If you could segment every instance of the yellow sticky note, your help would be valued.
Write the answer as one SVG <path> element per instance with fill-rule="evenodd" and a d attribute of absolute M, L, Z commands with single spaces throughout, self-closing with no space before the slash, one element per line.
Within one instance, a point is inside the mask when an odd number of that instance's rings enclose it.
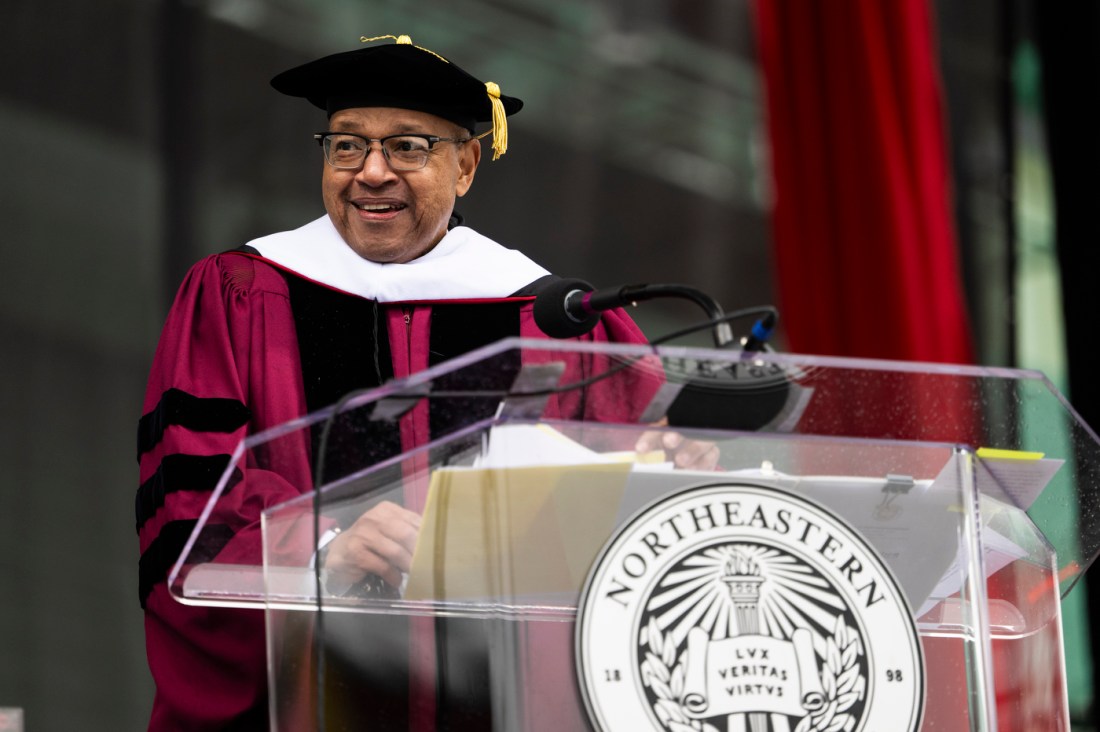
<path fill-rule="evenodd" d="M 1045 453 L 1038 452 L 1020 451 L 984 447 L 978 449 L 976 454 L 979 458 L 986 459 L 1020 460 L 1029 461 L 1042 460 Z"/>

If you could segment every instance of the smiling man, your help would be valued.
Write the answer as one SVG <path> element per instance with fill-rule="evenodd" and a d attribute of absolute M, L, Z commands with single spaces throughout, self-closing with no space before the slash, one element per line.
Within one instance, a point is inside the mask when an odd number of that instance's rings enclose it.
<path fill-rule="evenodd" d="M 322 192 L 329 217 L 349 247 L 366 260 L 383 263 L 406 263 L 428 253 L 445 235 L 455 199 L 466 194 L 472 183 L 481 153 L 480 143 L 457 125 L 425 113 L 391 108 L 341 109 L 330 118 L 329 128 L 334 132 L 318 135 L 329 163 L 323 173 Z M 376 142 L 378 152 L 371 154 Z"/>
<path fill-rule="evenodd" d="M 494 160 L 507 150 L 507 118 L 523 104 L 405 37 L 388 36 L 284 72 L 271 81 L 277 91 L 306 99 L 327 114 L 325 129 L 313 135 L 321 149 L 323 215 L 300 228 L 256 239 L 241 248 L 202 259 L 188 274 L 169 313 L 154 359 L 139 427 L 138 454 L 141 482 L 135 506 L 140 548 L 140 600 L 145 609 L 148 659 L 157 688 L 150 730 L 261 730 L 268 726 L 264 619 L 262 611 L 188 607 L 171 598 L 165 580 L 232 453 L 243 437 L 332 404 L 352 390 L 378 386 L 510 335 L 541 337 L 531 312 L 533 296 L 548 272 L 530 259 L 464 226 L 453 205 L 470 190 L 483 153 L 476 127 L 490 125 Z M 396 587 L 409 564 L 419 525 L 420 496 L 407 496 L 403 506 L 386 502 L 348 523 L 323 549 L 323 565 L 353 582 Z M 304 449 L 298 464 L 282 469 L 277 480 L 255 479 L 255 468 L 231 489 L 231 503 L 200 542 L 209 555 L 259 563 L 258 521 L 262 510 L 310 491 L 311 460 Z M 468 691 L 412 685 L 401 673 L 381 669 L 369 704 L 375 729 L 434 729 L 450 695 L 462 705 Z M 561 394 L 550 400 L 548 417 L 635 422 L 658 384 L 635 382 L 627 371 L 584 396 Z M 387 457 L 423 444 L 455 427 L 425 404 L 401 418 L 399 428 L 369 425 L 371 454 Z M 623 312 L 610 310 L 587 339 L 642 343 L 643 335 Z M 467 729 L 487 729 L 483 710 L 473 710 Z"/>

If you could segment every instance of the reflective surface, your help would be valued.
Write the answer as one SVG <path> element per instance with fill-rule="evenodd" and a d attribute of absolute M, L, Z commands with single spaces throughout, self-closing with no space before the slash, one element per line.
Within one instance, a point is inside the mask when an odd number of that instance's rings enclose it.
<path fill-rule="evenodd" d="M 391 723 L 400 728 L 421 712 L 438 721 L 451 714 L 457 729 L 542 729 L 538 710 L 548 706 L 583 720 L 571 664 L 572 626 L 587 572 L 608 538 L 647 504 L 677 491 L 718 482 L 762 486 L 807 497 L 848 522 L 891 568 L 920 631 L 928 673 L 925 729 L 1029 729 L 1025 721 L 1040 718 L 1068 727 L 1061 656 L 1059 592 L 1068 589 L 1096 554 L 1095 506 L 1077 498 L 1096 491 L 1097 442 L 1040 374 L 1017 371 L 779 356 L 745 359 L 733 352 L 511 341 L 497 344 L 411 379 L 345 400 L 338 413 L 327 410 L 245 442 L 170 582 L 181 602 L 268 606 L 276 719 L 288 730 L 313 703 L 320 667 L 331 719 L 355 719 L 395 702 Z M 387 499 L 421 513 L 423 524 L 411 569 L 400 589 L 375 581 L 344 587 L 313 567 L 316 548 L 372 506 Z M 640 435 L 655 428 L 718 446 L 720 470 L 673 469 L 664 456 L 632 452 Z M 264 511 L 262 545 L 255 525 L 240 525 L 241 506 L 272 482 L 291 482 L 303 497 Z M 324 489 L 308 492 L 320 471 Z"/>

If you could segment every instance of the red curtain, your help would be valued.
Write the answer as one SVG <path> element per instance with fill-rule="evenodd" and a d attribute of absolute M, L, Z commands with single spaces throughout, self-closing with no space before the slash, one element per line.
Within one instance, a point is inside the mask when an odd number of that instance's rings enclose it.
<path fill-rule="evenodd" d="M 945 123 L 930 12 L 927 0 L 757 0 L 756 9 L 760 55 L 765 81 L 775 192 L 774 239 L 781 315 L 792 352 L 959 363 L 972 361 L 972 349 L 960 278 L 953 225 Z"/>
<path fill-rule="evenodd" d="M 969 364 L 973 356 L 956 249 L 943 106 L 929 0 L 756 0 L 758 43 L 764 76 L 774 178 L 774 241 L 781 311 L 789 348 L 795 352 Z M 925 637 L 929 700 L 924 727 L 951 727 L 967 717 L 966 684 L 950 641 Z M 967 388 L 945 383 L 934 389 L 918 380 L 902 385 L 917 413 L 901 415 L 920 426 L 928 414 L 941 439 L 973 444 Z M 843 398 L 815 405 L 821 416 L 836 420 L 836 434 L 891 434 L 899 415 L 889 411 L 853 416 Z M 1017 729 L 1020 715 L 1002 705 L 1001 729 Z M 870 387 L 883 390 L 883 403 L 889 403 L 889 382 Z M 952 419 L 948 413 L 957 405 L 961 414 Z"/>

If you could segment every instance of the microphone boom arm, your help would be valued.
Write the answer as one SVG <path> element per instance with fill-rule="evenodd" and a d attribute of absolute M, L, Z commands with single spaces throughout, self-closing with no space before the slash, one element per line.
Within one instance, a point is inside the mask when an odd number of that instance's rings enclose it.
<path fill-rule="evenodd" d="M 670 284 L 642 285 L 625 285 L 616 290 L 608 290 L 585 293 L 583 302 L 586 309 L 597 311 L 642 301 L 665 297 L 672 297 L 690 300 L 698 305 L 706 312 L 709 319 L 716 322 L 713 331 L 716 348 L 724 348 L 735 340 L 729 322 L 722 320 L 725 312 L 716 300 L 700 290 L 682 285 Z"/>

